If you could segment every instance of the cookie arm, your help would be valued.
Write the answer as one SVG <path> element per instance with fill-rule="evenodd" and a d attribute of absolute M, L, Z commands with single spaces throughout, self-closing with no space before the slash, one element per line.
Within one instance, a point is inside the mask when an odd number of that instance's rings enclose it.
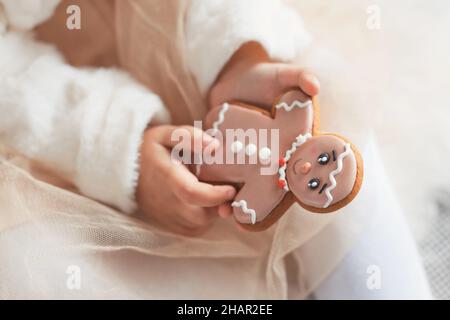
<path fill-rule="evenodd" d="M 308 96 L 299 90 L 294 90 L 287 92 L 281 96 L 278 102 L 273 106 L 272 113 L 274 119 L 273 124 L 273 128 L 284 129 L 280 131 L 280 142 L 288 142 L 288 145 L 280 146 L 282 149 L 289 146 L 299 134 L 303 134 L 312 133 L 314 124 L 315 112 L 314 104 L 312 98 Z"/>

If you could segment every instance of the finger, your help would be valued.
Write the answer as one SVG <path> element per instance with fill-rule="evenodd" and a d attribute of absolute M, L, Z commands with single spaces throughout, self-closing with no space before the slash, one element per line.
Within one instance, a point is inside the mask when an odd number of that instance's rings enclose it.
<path fill-rule="evenodd" d="M 236 223 L 237 229 L 241 232 L 248 232 L 240 223 Z"/>
<path fill-rule="evenodd" d="M 152 129 L 156 131 L 154 134 L 157 141 L 163 145 L 169 148 L 178 147 L 182 147 L 183 151 L 190 152 L 194 152 L 201 153 L 204 147 L 209 146 L 213 149 L 217 148 L 220 144 L 218 140 L 209 135 L 205 132 L 198 128 L 190 126 L 175 126 L 165 125 Z M 200 150 L 196 150 L 197 147 Z"/>
<path fill-rule="evenodd" d="M 202 227 L 200 227 L 186 226 L 182 224 L 173 224 L 173 223 L 169 225 L 164 225 L 165 228 L 170 231 L 177 234 L 189 237 L 196 237 L 201 235 L 208 231 L 210 228 L 210 226 Z"/>
<path fill-rule="evenodd" d="M 181 213 L 184 219 L 184 225 L 187 227 L 198 228 L 202 228 L 206 227 L 211 226 L 214 221 L 217 217 L 217 215 L 210 211 L 211 208 L 204 208 L 192 206 L 188 206 L 190 207 L 185 207 L 184 211 Z"/>
<path fill-rule="evenodd" d="M 318 94 L 320 89 L 320 83 L 317 77 L 312 73 L 307 71 L 304 71 L 298 75 L 298 84 L 301 89 L 307 94 L 311 96 L 314 96 Z"/>
<path fill-rule="evenodd" d="M 221 204 L 223 205 L 219 205 L 217 209 L 217 212 L 220 217 L 224 219 L 228 218 L 233 214 L 232 207 L 228 204 Z"/>
<path fill-rule="evenodd" d="M 182 230 L 182 228 L 186 230 L 204 228 L 210 226 L 214 218 L 202 208 L 194 206 L 191 206 L 181 203 L 178 199 L 174 198 L 171 202 L 172 209 L 164 214 L 160 216 L 156 216 L 157 220 L 161 225 L 170 230 L 176 233 L 186 234 Z"/>
<path fill-rule="evenodd" d="M 176 233 L 180 234 L 184 236 L 191 237 L 198 237 L 206 233 L 210 228 L 210 226 L 206 226 L 208 227 L 199 228 L 181 227 L 180 226 L 176 232 Z"/>
<path fill-rule="evenodd" d="M 236 192 L 232 186 L 224 185 L 212 185 L 198 181 L 197 177 L 190 172 L 184 165 L 174 163 L 171 167 L 171 172 L 169 176 L 169 183 L 177 197 L 182 201 L 187 204 L 205 207 L 210 207 L 217 206 L 233 199 Z"/>
<path fill-rule="evenodd" d="M 314 96 L 318 94 L 320 89 L 320 83 L 317 77 L 311 72 L 302 68 L 294 66 L 289 66 L 283 65 L 278 68 L 277 72 L 277 76 L 280 87 L 284 88 L 289 87 L 295 87 L 297 86 L 301 88 L 303 92 L 310 96 Z"/>

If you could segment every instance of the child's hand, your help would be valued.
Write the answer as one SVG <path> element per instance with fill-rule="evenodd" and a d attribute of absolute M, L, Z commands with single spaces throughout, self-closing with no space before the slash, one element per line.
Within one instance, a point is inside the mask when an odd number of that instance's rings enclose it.
<path fill-rule="evenodd" d="M 181 234 L 192 236 L 200 234 L 209 228 L 217 216 L 225 218 L 231 216 L 232 210 L 228 202 L 234 198 L 236 191 L 232 186 L 215 186 L 200 182 L 188 169 L 185 165 L 171 159 L 170 150 L 178 141 L 171 141 L 172 132 L 179 127 L 165 125 L 151 128 L 146 131 L 141 149 L 140 172 L 136 196 L 140 210 L 148 219 L 156 221 L 168 229 Z M 195 127 L 182 126 L 191 133 L 192 144 L 194 139 L 201 139 L 200 145 L 205 146 L 211 143 L 218 143 L 215 139 Z M 196 130 L 200 131 L 194 134 Z"/>
<path fill-rule="evenodd" d="M 221 72 L 216 82 L 212 87 L 209 94 L 210 107 L 216 106 L 228 101 L 237 100 L 249 103 L 263 107 L 270 108 L 278 96 L 287 90 L 294 87 L 299 88 L 309 96 L 314 96 L 318 94 L 320 85 L 316 76 L 312 73 L 296 65 L 283 63 L 276 63 L 270 60 L 264 49 L 258 44 L 254 42 L 249 42 L 241 47 L 233 56 Z"/>

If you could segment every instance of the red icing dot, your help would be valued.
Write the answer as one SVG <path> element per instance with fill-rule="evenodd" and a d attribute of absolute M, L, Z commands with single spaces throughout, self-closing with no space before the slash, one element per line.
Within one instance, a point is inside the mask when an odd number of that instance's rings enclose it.
<path fill-rule="evenodd" d="M 278 184 L 280 188 L 284 188 L 286 184 L 287 183 L 283 180 L 278 180 Z"/>
<path fill-rule="evenodd" d="M 280 158 L 279 161 L 279 166 L 284 166 L 286 162 L 284 158 Z"/>

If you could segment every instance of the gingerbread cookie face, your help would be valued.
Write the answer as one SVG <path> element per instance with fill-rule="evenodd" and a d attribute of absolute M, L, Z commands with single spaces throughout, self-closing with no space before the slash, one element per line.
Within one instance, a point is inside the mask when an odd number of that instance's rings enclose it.
<path fill-rule="evenodd" d="M 223 156 L 223 162 L 197 165 L 197 174 L 199 179 L 206 182 L 232 184 L 238 187 L 238 192 L 232 204 L 235 220 L 245 228 L 252 231 L 264 230 L 276 222 L 295 201 L 309 211 L 320 213 L 332 212 L 344 206 L 354 198 L 360 189 L 363 174 L 362 161 L 358 151 L 347 139 L 334 134 L 321 134 L 318 130 L 318 103 L 299 90 L 292 90 L 282 95 L 269 113 L 259 108 L 238 103 L 227 103 L 211 110 L 206 117 L 207 132 L 213 135 L 220 134 L 221 144 L 217 152 Z M 269 132 L 276 131 L 276 139 L 268 138 L 269 142 L 255 141 L 247 136 L 227 135 L 230 130 L 248 132 L 252 130 Z M 235 163 L 226 161 L 238 156 L 245 162 Z M 267 170 L 268 166 L 275 170 Z"/>
<path fill-rule="evenodd" d="M 311 138 L 299 148 L 291 158 L 287 167 L 287 179 L 289 182 L 289 188 L 299 201 L 308 206 L 325 209 L 344 199 L 352 192 L 357 173 L 357 161 L 349 143 L 333 135 L 319 135 Z"/>

